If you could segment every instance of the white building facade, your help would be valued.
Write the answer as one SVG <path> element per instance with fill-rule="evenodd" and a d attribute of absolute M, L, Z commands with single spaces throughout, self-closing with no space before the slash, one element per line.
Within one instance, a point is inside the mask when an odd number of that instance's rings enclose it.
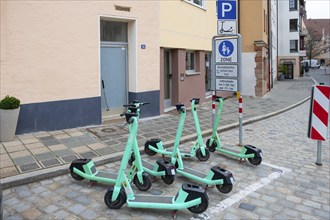
<path fill-rule="evenodd" d="M 270 28 L 270 37 L 269 35 L 270 43 L 269 41 L 270 49 L 270 65 L 271 87 L 273 87 L 274 82 L 277 78 L 277 69 L 278 63 L 277 65 L 278 47 L 278 0 L 271 0 L 270 3 L 270 16 L 269 20 Z"/>
<path fill-rule="evenodd" d="M 301 17 L 300 13 L 304 8 L 304 4 L 305 4 L 303 0 L 290 0 L 286 1 L 278 1 L 278 64 L 286 66 L 286 72 L 284 73 L 284 77 L 289 79 L 300 78 L 300 57 L 301 45 L 301 38 L 300 33 L 301 25 Z"/>

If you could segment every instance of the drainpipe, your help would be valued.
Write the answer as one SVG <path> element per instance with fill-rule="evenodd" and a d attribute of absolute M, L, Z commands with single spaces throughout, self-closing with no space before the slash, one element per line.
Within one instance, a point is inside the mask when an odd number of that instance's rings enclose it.
<path fill-rule="evenodd" d="M 267 1 L 267 5 L 268 23 L 268 49 L 269 47 L 268 54 L 268 71 L 269 77 L 268 81 L 269 85 L 269 92 L 273 86 L 273 82 L 272 84 L 273 79 L 272 72 L 270 70 L 273 68 L 269 65 L 273 62 L 271 62 L 272 55 L 271 57 L 272 49 L 272 44 L 271 40 L 272 40 L 270 36 L 271 36 L 271 12 L 270 7 L 271 9 L 271 0 L 269 0 Z"/>
<path fill-rule="evenodd" d="M 278 20 L 279 16 L 278 15 L 278 8 L 279 6 L 278 1 L 280 0 L 276 0 L 276 43 L 277 41 L 276 56 L 277 67 L 276 70 L 277 68 L 276 75 L 276 79 L 278 76 L 278 69 L 279 65 L 278 58 L 279 45 L 278 41 L 279 43 L 278 38 L 278 31 L 279 27 L 278 29 L 279 24 Z"/>

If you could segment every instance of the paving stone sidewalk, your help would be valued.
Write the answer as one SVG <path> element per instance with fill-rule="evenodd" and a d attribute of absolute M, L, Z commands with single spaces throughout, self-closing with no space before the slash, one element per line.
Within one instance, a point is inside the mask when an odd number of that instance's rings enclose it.
<path fill-rule="evenodd" d="M 120 159 L 126 143 L 128 132 L 124 121 L 110 124 L 46 132 L 39 132 L 21 135 L 17 135 L 14 141 L 8 142 L 0 142 L 1 181 L 5 188 L 15 185 L 21 175 L 26 181 L 33 176 L 39 179 L 41 174 L 56 172 L 67 172 L 67 166 L 73 160 L 79 158 L 94 158 L 97 165 Z M 286 110 L 307 100 L 310 95 L 311 88 L 314 83 L 312 79 L 308 77 L 301 77 L 303 78 L 292 80 L 276 81 L 273 89 L 263 97 L 243 97 L 243 115 L 245 123 L 249 123 Z M 138 141 L 141 148 L 147 139 L 152 138 L 161 138 L 166 145 L 170 145 L 174 140 L 179 118 L 177 112 L 172 112 L 161 116 L 148 119 L 141 119 L 139 124 Z M 223 112 L 220 124 L 220 128 L 226 129 L 232 128 L 238 125 L 238 105 L 236 97 L 232 97 L 224 102 Z M 207 101 L 197 107 L 200 124 L 204 136 L 211 134 L 212 122 L 212 118 L 211 101 Z M 188 110 L 184 129 L 182 141 L 195 140 L 195 126 L 191 115 Z"/>
<path fill-rule="evenodd" d="M 222 194 L 215 188 L 211 188 L 207 191 L 209 196 L 209 207 L 203 214 L 195 215 L 185 209 L 177 211 L 177 220 L 188 219 L 192 220 L 235 219 L 272 219 L 298 220 L 303 219 L 314 220 L 328 220 L 330 216 L 330 178 L 329 173 L 330 157 L 330 142 L 323 142 L 322 162 L 323 166 L 315 166 L 316 156 L 316 142 L 308 138 L 306 134 L 308 120 L 309 102 L 305 103 L 284 113 L 268 119 L 244 126 L 245 138 L 243 143 L 253 145 L 262 149 L 264 155 L 262 163 L 256 167 L 247 162 L 241 163 L 236 159 L 221 155 L 217 152 L 211 153 L 210 159 L 204 163 L 194 159 L 184 161 L 184 165 L 206 173 L 213 166 L 220 166 L 232 172 L 235 179 L 234 189 L 229 194 Z M 4 218 L 9 220 L 34 219 L 112 219 L 138 220 L 171 219 L 172 215 L 171 210 L 145 209 L 128 208 L 125 204 L 118 210 L 111 210 L 104 204 L 104 196 L 109 186 L 102 184 L 98 184 L 88 188 L 89 180 L 77 181 L 71 178 L 70 174 L 67 174 L 4 190 Z M 152 188 L 147 192 L 139 192 L 133 184 L 134 193 L 158 196 L 174 196 L 184 182 L 192 181 L 176 174 L 175 181 L 172 185 L 166 185 L 159 177 L 152 182 Z M 238 133 L 237 128 L 220 133 L 221 141 L 226 144 L 234 143 L 237 139 Z M 120 165 L 119 161 L 96 167 L 101 171 L 116 173 Z M 144 154 L 142 157 L 153 163 L 158 156 L 151 157 Z M 190 149 L 191 143 L 185 143 L 179 148 Z"/>

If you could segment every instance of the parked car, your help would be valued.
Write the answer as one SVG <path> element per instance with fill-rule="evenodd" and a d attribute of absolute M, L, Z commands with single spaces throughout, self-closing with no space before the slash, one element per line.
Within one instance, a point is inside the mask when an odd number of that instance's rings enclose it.
<path fill-rule="evenodd" d="M 306 66 L 306 62 L 310 68 L 320 68 L 320 65 L 316 59 L 314 59 L 308 60 L 310 59 L 301 61 L 301 64 L 304 66 Z"/>

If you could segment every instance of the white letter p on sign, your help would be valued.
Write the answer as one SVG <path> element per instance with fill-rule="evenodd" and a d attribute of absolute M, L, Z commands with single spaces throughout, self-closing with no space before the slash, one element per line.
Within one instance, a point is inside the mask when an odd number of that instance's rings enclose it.
<path fill-rule="evenodd" d="M 230 12 L 232 9 L 232 7 L 230 3 L 227 3 L 223 2 L 222 5 L 222 17 L 225 17 L 225 13 L 228 12 Z"/>

